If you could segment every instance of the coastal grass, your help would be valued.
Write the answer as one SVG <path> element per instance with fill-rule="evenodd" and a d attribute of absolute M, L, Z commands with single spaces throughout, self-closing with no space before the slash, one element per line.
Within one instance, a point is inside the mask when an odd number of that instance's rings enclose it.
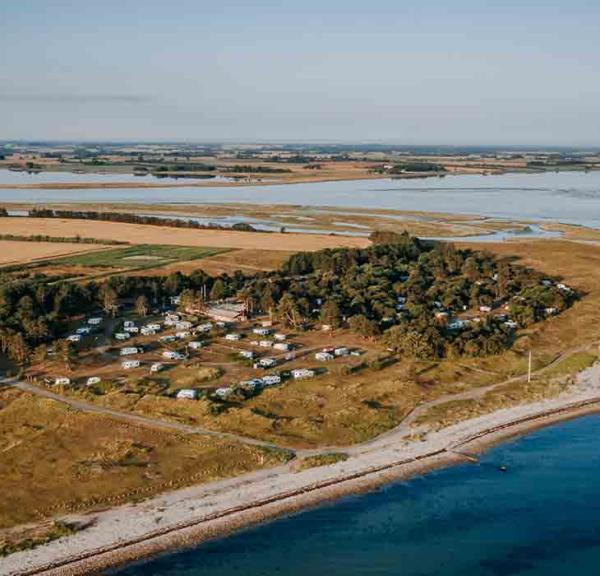
<path fill-rule="evenodd" d="M 0 500 L 0 538 L 5 530 L 18 525 L 82 511 L 140 500 L 167 490 L 233 476 L 286 461 L 290 456 L 284 451 L 275 449 L 269 450 L 215 437 L 181 434 L 119 422 L 100 415 L 76 411 L 60 403 L 10 389 L 0 390 L 0 472 L 3 493 L 10 496 Z"/>
<path fill-rule="evenodd" d="M 330 465 L 345 461 L 349 457 L 347 453 L 339 452 L 329 452 L 331 453 L 319 454 L 306 457 L 302 459 L 295 465 L 294 469 L 298 472 L 312 468 Z"/>

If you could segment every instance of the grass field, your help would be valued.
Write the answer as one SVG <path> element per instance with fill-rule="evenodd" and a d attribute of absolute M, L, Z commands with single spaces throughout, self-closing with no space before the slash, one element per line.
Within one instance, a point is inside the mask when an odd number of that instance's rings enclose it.
<path fill-rule="evenodd" d="M 286 458 L 283 453 L 214 438 L 160 431 L 117 422 L 97 415 L 75 411 L 51 400 L 36 397 L 13 390 L 0 390 L 0 472 L 3 493 L 11 497 L 0 498 L 0 540 L 3 530 L 16 525 L 45 519 L 52 516 L 144 498 L 163 490 L 231 476 L 280 462 Z"/>
<path fill-rule="evenodd" d="M 131 268 L 137 269 L 165 265 L 180 261 L 192 261 L 215 255 L 227 251 L 227 249 L 219 248 L 176 246 L 154 245 L 140 245 L 121 248 L 113 248 L 80 255 L 71 256 L 50 261 L 47 265 L 52 266 L 60 265 L 65 266 L 75 266 L 124 269 Z"/>
<path fill-rule="evenodd" d="M 18 241 L 0 241 L 0 266 L 27 263 L 42 259 L 71 254 L 80 253 L 91 253 L 103 249 L 103 245 L 93 245 L 77 243 L 56 243 L 40 242 Z"/>

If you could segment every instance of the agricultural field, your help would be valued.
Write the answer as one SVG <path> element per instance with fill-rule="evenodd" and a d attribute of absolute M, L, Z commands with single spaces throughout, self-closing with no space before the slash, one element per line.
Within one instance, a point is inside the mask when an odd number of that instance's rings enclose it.
<path fill-rule="evenodd" d="M 0 240 L 0 266 L 29 263 L 44 259 L 65 255 L 82 253 L 89 254 L 105 248 L 101 245 L 89 245 L 77 243 L 32 242 L 24 241 L 14 241 Z"/>
<path fill-rule="evenodd" d="M 230 248 L 264 250 L 291 251 L 313 251 L 326 248 L 347 247 L 364 247 L 369 245 L 369 240 L 365 238 L 319 234 L 242 232 L 233 230 L 209 229 L 190 229 L 116 222 L 53 218 L 0 217 L 0 228 L 4 234 L 27 235 L 34 229 L 37 234 L 64 237 L 67 230 L 68 235 L 127 242 L 131 244 L 142 245 L 155 244 L 177 246 Z"/>
<path fill-rule="evenodd" d="M 120 270 L 153 268 L 153 267 L 166 265 L 181 261 L 193 261 L 223 253 L 227 249 L 202 247 L 170 246 L 151 244 L 116 248 L 62 258 L 45 262 L 49 266 L 66 266 L 100 268 L 115 268 Z"/>

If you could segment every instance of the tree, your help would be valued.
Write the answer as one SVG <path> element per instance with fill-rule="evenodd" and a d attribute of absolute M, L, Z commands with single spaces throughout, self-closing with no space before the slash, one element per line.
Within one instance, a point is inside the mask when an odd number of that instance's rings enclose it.
<path fill-rule="evenodd" d="M 214 283 L 211 289 L 210 294 L 210 298 L 217 301 L 223 299 L 226 295 L 226 289 L 225 285 L 219 277 Z"/>
<path fill-rule="evenodd" d="M 360 315 L 355 315 L 349 318 L 348 323 L 351 330 L 364 338 L 372 338 L 378 335 L 380 332 L 378 325 L 373 320 L 369 320 L 366 316 L 359 314 Z"/>
<path fill-rule="evenodd" d="M 118 299 L 117 294 L 114 289 L 107 284 L 104 284 L 100 290 L 100 296 L 102 304 L 103 310 L 108 314 L 112 314 L 114 318 L 114 316 L 116 313 Z"/>
<path fill-rule="evenodd" d="M 330 326 L 335 329 L 341 325 L 341 315 L 339 307 L 335 301 L 331 300 L 327 300 L 323 305 L 320 311 L 320 319 L 322 323 Z"/>
<path fill-rule="evenodd" d="M 57 354 L 60 359 L 64 364 L 66 370 L 71 371 L 72 369 L 72 362 L 75 355 L 75 351 L 71 343 L 67 340 L 60 340 L 57 344 Z"/>
<path fill-rule="evenodd" d="M 444 344 L 440 333 L 434 328 L 429 328 L 423 331 L 416 330 L 409 325 L 402 324 L 393 327 L 384 333 L 384 341 L 386 345 L 401 354 L 420 359 L 439 358 L 443 353 Z"/>
<path fill-rule="evenodd" d="M 299 307 L 295 299 L 289 293 L 285 293 L 280 300 L 277 307 L 277 315 L 280 321 L 286 326 L 297 328 L 301 323 L 302 319 Z"/>
<path fill-rule="evenodd" d="M 138 315 L 144 317 L 148 314 L 149 304 L 147 297 L 145 295 L 141 295 L 136 299 L 135 306 L 135 310 Z"/>

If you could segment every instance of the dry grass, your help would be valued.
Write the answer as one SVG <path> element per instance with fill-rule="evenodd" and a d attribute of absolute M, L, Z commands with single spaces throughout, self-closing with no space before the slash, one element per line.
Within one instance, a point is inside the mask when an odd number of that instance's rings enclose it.
<path fill-rule="evenodd" d="M 0 500 L 0 528 L 4 529 L 19 524 L 40 520 L 60 514 L 140 499 L 165 490 L 235 475 L 282 461 L 282 454 L 215 438 L 181 435 L 124 424 L 96 415 L 77 412 L 51 400 L 37 398 L 12 390 L 5 390 L 0 393 L 0 472 L 3 493 L 10 496 Z"/>
<path fill-rule="evenodd" d="M 352 247 L 366 247 L 370 242 L 365 238 L 312 234 L 243 232 L 228 230 L 205 230 L 185 229 L 124 223 L 52 218 L 48 219 L 24 218 L 0 218 L 0 227 L 4 234 L 41 234 L 51 236 L 64 236 L 66 230 L 70 236 L 78 235 L 102 239 L 126 241 L 132 244 L 157 244 L 168 245 L 250 249 L 284 251 L 312 251 L 343 246 Z"/>
<path fill-rule="evenodd" d="M 0 266 L 14 264 L 27 263 L 42 259 L 59 256 L 81 253 L 86 253 L 107 248 L 103 245 L 93 245 L 77 243 L 55 243 L 41 242 L 19 241 L 0 241 Z M 4 222 L 0 222 L 0 229 L 4 229 Z M 58 232 L 55 236 L 61 236 Z"/>
<path fill-rule="evenodd" d="M 134 273 L 145 275 L 149 274 L 166 275 L 178 271 L 188 275 L 199 269 L 203 270 L 209 274 L 216 276 L 225 273 L 231 274 L 237 270 L 250 274 L 260 271 L 267 271 L 279 268 L 289 257 L 293 252 L 273 250 L 243 249 L 232 251 L 198 260 L 175 263 L 145 271 Z"/>

